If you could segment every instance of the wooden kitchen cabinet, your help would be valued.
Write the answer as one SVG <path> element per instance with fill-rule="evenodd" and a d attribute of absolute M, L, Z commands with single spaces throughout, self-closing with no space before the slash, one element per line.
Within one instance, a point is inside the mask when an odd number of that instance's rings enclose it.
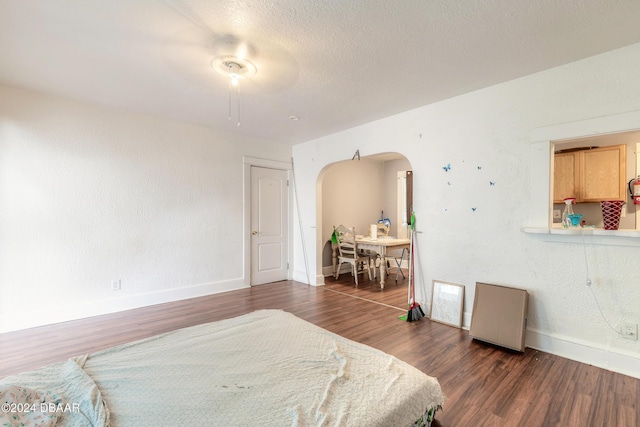
<path fill-rule="evenodd" d="M 564 198 L 574 198 L 578 199 L 578 191 L 579 189 L 578 182 L 580 178 L 579 169 L 579 157 L 576 152 L 570 152 L 568 153 L 559 153 L 554 155 L 554 203 L 563 203 Z"/>
<path fill-rule="evenodd" d="M 580 193 L 582 202 L 598 202 L 604 200 L 626 200 L 626 145 L 615 145 L 617 146 L 604 147 L 580 152 Z"/>
<path fill-rule="evenodd" d="M 563 203 L 563 199 L 569 197 L 575 197 L 577 202 L 598 202 L 604 200 L 626 200 L 626 145 L 616 145 L 585 150 L 554 154 L 554 203 Z"/>

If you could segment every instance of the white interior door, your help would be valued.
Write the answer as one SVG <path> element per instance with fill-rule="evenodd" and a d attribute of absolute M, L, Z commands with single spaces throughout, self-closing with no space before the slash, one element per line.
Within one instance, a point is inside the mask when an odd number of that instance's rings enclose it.
<path fill-rule="evenodd" d="M 251 166 L 251 286 L 288 279 L 288 190 L 287 171 Z"/>

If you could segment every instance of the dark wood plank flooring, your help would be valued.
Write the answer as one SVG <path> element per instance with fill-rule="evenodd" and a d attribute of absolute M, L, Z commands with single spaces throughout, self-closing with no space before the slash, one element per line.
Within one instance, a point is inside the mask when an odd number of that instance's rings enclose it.
<path fill-rule="evenodd" d="M 176 329 L 244 314 L 259 309 L 274 308 L 286 310 L 310 322 L 346 337 L 382 350 L 411 364 L 429 375 L 437 377 L 448 399 L 442 412 L 438 413 L 434 426 L 640 426 L 640 380 L 531 349 L 518 353 L 482 343 L 470 338 L 468 332 L 425 319 L 407 324 L 397 317 L 406 312 L 407 296 L 406 280 L 395 284 L 393 272 L 384 291 L 364 277 L 357 289 L 350 275 L 344 274 L 337 280 L 328 277 L 325 287 L 314 287 L 287 281 L 193 299 L 9 333 L 0 334 L 0 377 L 39 367 L 45 364 Z"/>

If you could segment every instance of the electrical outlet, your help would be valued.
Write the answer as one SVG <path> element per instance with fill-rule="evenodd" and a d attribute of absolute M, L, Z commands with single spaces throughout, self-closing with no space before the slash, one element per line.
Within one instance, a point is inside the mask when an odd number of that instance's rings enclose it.
<path fill-rule="evenodd" d="M 121 289 L 121 280 L 119 279 L 115 280 L 112 280 L 111 285 L 111 290 L 113 291 L 117 291 Z"/>
<path fill-rule="evenodd" d="M 622 336 L 625 338 L 633 340 L 638 340 L 638 324 L 636 323 L 624 322 L 622 328 Z"/>

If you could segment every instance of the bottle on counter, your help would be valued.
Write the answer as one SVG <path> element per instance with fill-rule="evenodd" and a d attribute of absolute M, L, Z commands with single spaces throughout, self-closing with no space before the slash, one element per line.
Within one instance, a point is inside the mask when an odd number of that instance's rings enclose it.
<path fill-rule="evenodd" d="M 572 206 L 575 202 L 576 198 L 566 198 L 562 200 L 565 202 L 565 207 L 562 216 L 562 224 L 563 228 L 570 228 L 572 227 L 572 223 L 570 215 L 574 215 L 573 207 Z"/>

